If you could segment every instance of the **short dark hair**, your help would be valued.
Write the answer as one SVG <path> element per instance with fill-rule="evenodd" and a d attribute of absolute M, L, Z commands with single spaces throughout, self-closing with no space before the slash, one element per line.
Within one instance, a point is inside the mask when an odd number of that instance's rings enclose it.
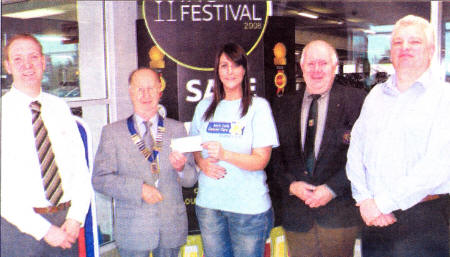
<path fill-rule="evenodd" d="M 40 52 L 41 55 L 43 55 L 43 48 L 41 43 L 33 35 L 24 33 L 26 34 L 16 34 L 7 40 L 7 44 L 5 45 L 3 53 L 4 55 L 4 59 L 9 61 L 9 49 L 12 43 L 17 40 L 21 40 L 25 39 L 30 40 L 34 42 L 38 45 Z"/>
<path fill-rule="evenodd" d="M 233 43 L 226 43 L 217 53 L 215 59 L 215 84 L 213 90 L 213 99 L 211 103 L 204 114 L 203 119 L 208 120 L 212 117 L 220 101 L 225 98 L 225 92 L 223 84 L 219 76 L 219 65 L 220 57 L 224 54 L 231 60 L 236 64 L 243 67 L 245 72 L 243 80 L 241 85 L 242 89 L 241 110 L 241 117 L 246 115 L 250 106 L 252 102 L 252 97 L 249 80 L 248 74 L 247 61 L 247 56 L 245 51 L 240 45 Z"/>

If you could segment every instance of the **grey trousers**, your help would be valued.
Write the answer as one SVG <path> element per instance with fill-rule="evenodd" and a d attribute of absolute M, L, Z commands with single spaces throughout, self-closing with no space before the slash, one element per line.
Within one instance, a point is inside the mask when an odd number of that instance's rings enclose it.
<path fill-rule="evenodd" d="M 17 227 L 7 221 L 2 216 L 1 221 L 1 256 L 27 257 L 78 257 L 78 241 L 73 245 L 71 249 L 64 249 L 57 247 L 53 247 L 49 245 L 42 238 L 39 242 L 33 237 L 18 230 Z M 68 211 L 60 211 L 56 213 L 46 214 L 40 214 L 51 223 L 57 226 L 61 226 L 64 222 Z"/>
<path fill-rule="evenodd" d="M 149 257 L 150 252 L 154 253 L 153 254 L 153 257 L 178 257 L 179 253 L 181 247 L 173 248 L 159 248 L 159 247 L 151 251 L 138 251 L 126 249 L 118 248 L 119 253 L 121 257 Z"/>

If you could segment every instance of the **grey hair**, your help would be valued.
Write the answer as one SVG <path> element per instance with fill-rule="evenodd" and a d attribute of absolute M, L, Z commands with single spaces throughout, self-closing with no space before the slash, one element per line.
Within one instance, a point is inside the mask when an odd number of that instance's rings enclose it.
<path fill-rule="evenodd" d="M 333 64 L 338 65 L 338 61 L 339 61 L 337 52 L 335 48 L 327 42 L 322 40 L 316 40 L 309 42 L 303 49 L 301 54 L 300 63 L 302 65 L 303 65 L 305 53 L 309 50 L 310 46 L 316 43 L 320 43 L 324 44 L 331 49 L 332 53 L 333 53 L 331 57 L 332 59 Z"/>
<path fill-rule="evenodd" d="M 433 45 L 435 41 L 435 32 L 433 26 L 425 19 L 421 17 L 413 15 L 407 15 L 396 22 L 393 29 L 392 34 L 396 31 L 402 27 L 413 26 L 419 26 L 425 33 L 428 45 Z M 392 37 L 391 40 L 392 42 Z"/>

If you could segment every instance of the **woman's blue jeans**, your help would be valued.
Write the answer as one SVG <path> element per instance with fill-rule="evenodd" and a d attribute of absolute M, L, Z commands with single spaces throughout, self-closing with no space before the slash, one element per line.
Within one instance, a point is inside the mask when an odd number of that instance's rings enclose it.
<path fill-rule="evenodd" d="M 254 215 L 236 213 L 211 209 L 196 206 L 196 213 L 201 233 L 204 252 L 205 257 L 264 257 L 265 242 L 268 237 L 273 226 L 273 212 L 272 208 L 263 213 Z"/>

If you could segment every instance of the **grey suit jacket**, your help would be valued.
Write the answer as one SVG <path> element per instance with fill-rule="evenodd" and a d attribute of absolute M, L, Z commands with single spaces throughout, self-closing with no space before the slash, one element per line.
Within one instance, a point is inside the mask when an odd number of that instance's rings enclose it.
<path fill-rule="evenodd" d="M 193 186 L 198 178 L 192 154 L 186 154 L 188 159 L 181 177 L 177 173 L 172 167 L 169 161 L 170 145 L 171 138 L 186 137 L 186 131 L 182 122 L 166 118 L 164 124 L 166 131 L 163 136 L 163 146 L 160 152 L 160 171 L 158 188 L 163 196 L 163 201 L 155 204 L 148 204 L 141 197 L 143 183 L 154 185 L 155 180 L 152 176 L 149 163 L 131 139 L 126 120 L 118 121 L 108 125 L 103 128 L 100 142 L 95 159 L 92 182 L 95 190 L 103 194 L 113 197 L 115 201 L 115 212 L 114 235 L 118 247 L 127 249 L 140 250 L 151 250 L 158 246 L 166 248 L 178 247 L 185 243 L 187 237 L 188 225 L 186 210 L 182 194 L 182 186 L 187 187 Z"/>

